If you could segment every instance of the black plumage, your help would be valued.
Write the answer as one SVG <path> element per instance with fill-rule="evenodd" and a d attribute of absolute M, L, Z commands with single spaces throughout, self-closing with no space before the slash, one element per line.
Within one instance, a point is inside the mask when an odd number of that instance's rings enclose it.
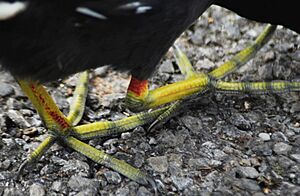
<path fill-rule="evenodd" d="M 296 8 L 294 1 L 290 1 L 286 6 L 279 6 L 286 2 L 266 0 L 262 1 L 216 0 L 141 0 L 137 1 L 127 0 L 30 0 L 20 2 L 26 2 L 26 8 L 16 15 L 5 20 L 0 20 L 0 63 L 16 77 L 24 79 L 38 80 L 44 82 L 58 79 L 80 71 L 104 65 L 110 65 L 119 70 L 128 70 L 136 77 L 140 79 L 147 79 L 153 72 L 162 57 L 180 34 L 188 27 L 212 4 L 217 4 L 232 10 L 245 17 L 263 22 L 282 24 L 300 33 L 300 26 L 296 21 L 300 12 L 293 12 Z"/>

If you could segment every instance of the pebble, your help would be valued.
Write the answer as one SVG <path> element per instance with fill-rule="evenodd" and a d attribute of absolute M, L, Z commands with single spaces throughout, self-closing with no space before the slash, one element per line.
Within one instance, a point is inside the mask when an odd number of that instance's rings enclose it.
<path fill-rule="evenodd" d="M 264 143 L 260 145 L 255 145 L 252 150 L 258 154 L 261 155 L 265 156 L 269 156 L 272 155 L 272 145 L 270 143 L 266 142 L 267 143 Z"/>
<path fill-rule="evenodd" d="M 105 77 L 106 76 L 108 72 L 109 66 L 103 66 L 96 68 L 94 71 L 95 75 L 99 76 L 100 77 Z"/>
<path fill-rule="evenodd" d="M 300 111 L 300 103 L 298 102 L 296 102 L 292 104 L 291 107 L 290 111 L 291 113 L 295 113 Z"/>
<path fill-rule="evenodd" d="M 175 71 L 174 67 L 171 60 L 165 60 L 159 67 L 159 72 L 162 73 L 174 73 Z"/>
<path fill-rule="evenodd" d="M 187 128 L 189 130 L 193 133 L 198 134 L 202 129 L 202 122 L 199 120 L 200 119 L 192 116 L 185 116 L 181 118 L 181 120 L 183 123 Z"/>
<path fill-rule="evenodd" d="M 249 191 L 260 191 L 261 189 L 260 187 L 255 180 L 247 179 L 243 178 L 241 179 L 233 182 L 233 185 L 241 189 Z"/>
<path fill-rule="evenodd" d="M 30 123 L 28 123 L 20 112 L 16 110 L 8 110 L 7 114 L 8 116 L 18 127 L 23 128 L 27 128 L 31 127 Z"/>
<path fill-rule="evenodd" d="M 147 189 L 143 186 L 139 187 L 139 188 L 137 192 L 136 196 L 152 196 L 153 194 Z"/>
<path fill-rule="evenodd" d="M 174 184 L 179 190 L 183 190 L 188 187 L 192 185 L 193 184 L 193 180 L 192 179 L 187 177 L 183 177 L 171 176 L 172 181 Z"/>
<path fill-rule="evenodd" d="M 31 185 L 29 189 L 30 196 L 42 196 L 46 195 L 46 192 L 44 186 L 40 184 L 36 183 L 35 183 Z"/>
<path fill-rule="evenodd" d="M 261 78 L 265 80 L 269 80 L 273 79 L 272 70 L 272 68 L 270 64 L 266 64 L 261 66 L 258 68 L 258 74 L 260 77 Z"/>
<path fill-rule="evenodd" d="M 119 173 L 112 171 L 106 171 L 104 174 L 105 177 L 108 182 L 108 183 L 113 184 L 117 184 L 121 183 L 122 179 Z"/>
<path fill-rule="evenodd" d="M 292 159 L 299 163 L 300 163 L 300 154 L 291 154 L 290 157 Z"/>
<path fill-rule="evenodd" d="M 243 130 L 247 131 L 251 129 L 251 123 L 247 120 L 245 119 L 243 115 L 236 113 L 238 114 L 233 114 L 230 118 L 230 122 L 239 129 L 242 130 Z"/>
<path fill-rule="evenodd" d="M 98 195 L 98 191 L 94 189 L 90 188 L 83 190 L 77 193 L 75 196 L 97 196 Z"/>
<path fill-rule="evenodd" d="M 115 193 L 116 196 L 129 196 L 130 195 L 130 191 L 128 187 L 122 187 L 118 189 L 117 190 Z"/>
<path fill-rule="evenodd" d="M 213 152 L 213 155 L 216 160 L 221 161 L 227 158 L 229 156 L 221 150 L 217 149 L 216 148 Z"/>
<path fill-rule="evenodd" d="M 6 170 L 10 167 L 11 163 L 11 160 L 7 159 L 1 162 L 0 163 L 0 169 Z"/>
<path fill-rule="evenodd" d="M 65 186 L 64 185 L 62 181 L 54 181 L 51 186 L 51 189 L 57 192 L 62 192 Z"/>
<path fill-rule="evenodd" d="M 195 159 L 190 159 L 188 162 L 189 167 L 196 169 L 205 169 L 210 168 L 208 162 L 209 161 L 205 158 L 199 158 Z"/>
<path fill-rule="evenodd" d="M 207 35 L 207 30 L 204 28 L 197 28 L 193 35 L 191 37 L 192 44 L 193 43 L 197 45 L 202 45 L 204 44 L 204 40 L 206 33 Z"/>
<path fill-rule="evenodd" d="M 12 85 L 6 83 L 0 82 L 0 97 L 5 97 L 13 94 L 14 93 L 14 89 L 13 89 Z"/>
<path fill-rule="evenodd" d="M 159 156 L 155 157 L 151 157 L 147 159 L 147 161 L 152 168 L 157 172 L 167 172 L 169 165 L 168 160 L 166 156 Z"/>
<path fill-rule="evenodd" d="M 259 173 L 258 172 L 255 168 L 251 167 L 239 167 L 237 171 L 237 172 L 241 177 L 255 179 L 259 177 Z"/>
<path fill-rule="evenodd" d="M 275 60 L 276 56 L 275 52 L 271 50 L 272 51 L 269 51 L 264 54 L 263 60 L 266 64 L 267 63 L 271 61 Z"/>
<path fill-rule="evenodd" d="M 271 138 L 269 134 L 267 133 L 259 133 L 258 137 L 259 135 L 259 139 L 260 137 L 263 141 L 267 141 L 271 140 Z"/>
<path fill-rule="evenodd" d="M 272 137 L 272 141 L 279 142 L 288 142 L 288 137 L 287 139 L 286 135 L 279 131 L 274 133 L 273 132 L 271 139 Z"/>
<path fill-rule="evenodd" d="M 98 190 L 100 185 L 100 183 L 95 180 L 86 178 L 81 176 L 74 175 L 69 179 L 68 183 L 68 187 L 69 187 L 74 191 L 81 191 L 87 189 L 94 189 Z"/>
<path fill-rule="evenodd" d="M 142 166 L 145 162 L 145 155 L 142 153 L 136 153 L 134 159 L 134 166 L 138 168 L 142 167 Z"/>
<path fill-rule="evenodd" d="M 288 144 L 281 142 L 278 143 L 276 143 L 273 148 L 273 150 L 276 154 L 280 155 L 281 154 L 287 154 L 292 148 L 293 147 Z"/>
<path fill-rule="evenodd" d="M 300 50 L 295 51 L 292 55 L 291 53 L 291 57 L 293 58 L 293 60 L 300 62 Z"/>
<path fill-rule="evenodd" d="M 85 177 L 89 176 L 90 168 L 90 167 L 86 162 L 78 160 L 70 160 L 65 162 L 65 160 L 60 160 L 62 161 L 61 164 L 63 164 L 63 167 L 60 168 L 61 171 L 69 173 L 72 173 L 76 171 L 76 172 L 80 172 L 80 175 L 84 177 Z"/>
<path fill-rule="evenodd" d="M 122 139 L 127 140 L 131 138 L 132 136 L 133 135 L 129 132 L 124 132 L 126 133 L 122 133 L 121 136 Z"/>

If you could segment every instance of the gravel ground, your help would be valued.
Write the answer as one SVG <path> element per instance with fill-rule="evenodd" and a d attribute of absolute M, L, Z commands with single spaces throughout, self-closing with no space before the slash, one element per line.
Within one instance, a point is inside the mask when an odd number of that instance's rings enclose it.
<path fill-rule="evenodd" d="M 146 131 L 147 126 L 137 128 L 132 131 L 113 138 L 106 138 L 88 141 L 90 144 L 141 169 L 151 175 L 164 186 L 166 195 L 280 195 L 300 195 L 300 110 L 299 93 L 286 93 L 279 95 L 227 95 L 213 92 L 208 93 L 186 101 L 178 113 L 162 126 L 150 132 Z M 69 149 L 54 145 L 31 170 L 26 170 L 21 181 L 15 181 L 13 177 L 20 164 L 26 157 L 47 135 L 39 117 L 12 77 L 2 70 L 0 76 L 0 195 L 30 195 L 34 196 L 57 195 L 153 195 L 151 188 L 142 186 L 104 167 Z M 212 7 L 178 40 L 178 44 L 187 54 L 198 72 L 207 72 L 218 66 L 244 47 L 260 33 L 264 25 L 247 20 L 219 7 Z M 294 79 L 300 76 L 300 45 L 300 36 L 289 30 L 279 27 L 271 41 L 261 51 L 256 57 L 239 70 L 224 79 L 227 81 L 260 81 Z M 87 105 L 82 123 L 104 120 L 113 120 L 125 117 L 128 111 L 122 108 L 122 99 L 125 94 L 129 77 L 125 74 L 116 73 L 105 67 L 96 70 L 92 73 Z M 166 56 L 151 82 L 152 88 L 183 79 L 170 52 Z M 70 98 L 75 84 L 75 76 L 65 80 L 46 85 L 62 110 L 67 113 Z"/>

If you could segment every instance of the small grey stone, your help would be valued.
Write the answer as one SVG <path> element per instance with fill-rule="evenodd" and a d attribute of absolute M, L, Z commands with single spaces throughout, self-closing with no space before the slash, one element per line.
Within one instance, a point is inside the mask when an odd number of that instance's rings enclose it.
<path fill-rule="evenodd" d="M 202 45 L 204 44 L 204 40 L 206 33 L 207 35 L 207 30 L 204 28 L 197 28 L 193 35 L 191 37 L 192 44 L 193 43 L 197 45 Z"/>
<path fill-rule="evenodd" d="M 292 59 L 297 61 L 300 62 L 300 50 L 295 51 L 292 55 L 291 53 L 291 57 L 294 58 Z"/>
<path fill-rule="evenodd" d="M 122 133 L 121 136 L 122 139 L 127 140 L 131 138 L 132 136 L 133 135 L 129 132 L 124 132 L 126 133 Z"/>
<path fill-rule="evenodd" d="M 10 95 L 14 93 L 14 89 L 13 89 L 12 85 L 6 83 L 0 82 L 0 97 L 5 97 Z"/>
<path fill-rule="evenodd" d="M 109 66 L 103 66 L 96 68 L 94 71 L 95 75 L 97 75 L 101 77 L 102 77 L 106 76 L 109 68 Z"/>
<path fill-rule="evenodd" d="M 84 177 L 87 177 L 90 171 L 90 167 L 89 166 L 86 162 L 78 160 L 72 160 L 66 161 L 62 159 L 61 160 L 63 165 L 64 166 L 60 168 L 61 171 L 66 172 L 73 173 L 74 171 L 79 172 L 80 172 L 80 175 Z"/>
<path fill-rule="evenodd" d="M 147 159 L 148 162 L 151 167 L 157 172 L 167 172 L 169 164 L 166 156 L 159 156 L 157 157 L 151 157 Z"/>
<path fill-rule="evenodd" d="M 252 195 L 254 196 L 265 196 L 265 194 L 261 192 L 257 192 Z"/>
<path fill-rule="evenodd" d="M 300 110 L 300 103 L 299 102 L 295 102 L 294 104 L 293 102 L 290 110 L 291 113 L 299 112 Z"/>
<path fill-rule="evenodd" d="M 187 128 L 189 130 L 193 133 L 197 134 L 203 129 L 202 124 L 202 122 L 198 119 L 200 118 L 196 118 L 192 116 L 185 116 L 181 118 L 181 120 L 183 123 Z"/>
<path fill-rule="evenodd" d="M 94 189 L 89 188 L 84 190 L 83 190 L 76 194 L 75 196 L 97 196 L 98 195 L 98 191 Z"/>
<path fill-rule="evenodd" d="M 117 195 L 115 196 L 129 196 L 130 194 L 129 188 L 127 187 L 122 187 L 118 189 L 117 190 L 115 194 Z"/>
<path fill-rule="evenodd" d="M 141 186 L 138 190 L 136 195 L 139 196 L 152 196 L 153 194 L 143 186 Z"/>
<path fill-rule="evenodd" d="M 14 139 L 10 138 L 3 138 L 2 140 L 5 146 L 6 145 L 8 148 L 13 149 L 17 147 L 17 145 Z"/>
<path fill-rule="evenodd" d="M 29 189 L 30 196 L 44 196 L 46 194 L 45 189 L 41 184 L 35 183 L 31 185 Z"/>
<path fill-rule="evenodd" d="M 174 165 L 178 167 L 181 167 L 183 162 L 182 157 L 182 155 L 178 154 L 171 153 L 173 154 L 168 154 L 169 165 Z"/>
<path fill-rule="evenodd" d="M 277 78 L 287 79 L 286 77 L 290 75 L 291 73 L 291 69 L 287 66 L 286 66 L 279 64 L 274 64 L 273 69 L 273 75 Z"/>
<path fill-rule="evenodd" d="M 174 184 L 179 190 L 183 190 L 188 187 L 192 185 L 193 184 L 193 180 L 192 179 L 187 177 L 183 177 L 171 176 L 172 181 Z"/>
<path fill-rule="evenodd" d="M 145 162 L 145 155 L 142 153 L 136 153 L 134 159 L 134 166 L 138 168 L 142 167 L 142 166 Z"/>
<path fill-rule="evenodd" d="M 6 170 L 10 167 L 11 163 L 11 160 L 7 159 L 2 162 L 0 162 L 0 169 Z"/>
<path fill-rule="evenodd" d="M 119 173 L 112 171 L 106 171 L 104 174 L 105 177 L 108 182 L 112 184 L 118 184 L 120 183 L 122 179 Z"/>
<path fill-rule="evenodd" d="M 14 98 L 10 97 L 9 97 L 6 102 L 6 104 L 8 108 L 8 109 L 21 110 L 19 109 L 23 108 L 23 104 L 19 101 Z"/>
<path fill-rule="evenodd" d="M 3 171 L 1 172 L 0 173 L 0 182 L 3 181 L 8 181 L 12 176 L 13 175 L 9 172 L 7 171 Z"/>
<path fill-rule="evenodd" d="M 210 168 L 208 162 L 208 160 L 204 158 L 199 158 L 197 159 L 190 159 L 188 162 L 189 167 L 193 168 L 194 169 L 206 169 Z"/>
<path fill-rule="evenodd" d="M 261 190 L 259 185 L 258 185 L 256 181 L 248 179 L 243 178 L 241 179 L 233 182 L 233 185 L 240 188 L 241 189 L 249 191 L 259 191 Z"/>
<path fill-rule="evenodd" d="M 16 110 L 8 110 L 7 114 L 8 116 L 18 127 L 23 128 L 27 128 L 31 127 L 30 123 L 28 123 L 20 112 Z"/>
<path fill-rule="evenodd" d="M 98 190 L 100 185 L 100 183 L 94 180 L 86 178 L 81 176 L 74 175 L 69 179 L 68 184 L 68 185 L 72 190 L 77 191 L 81 191 L 87 189 L 94 189 Z"/>
<path fill-rule="evenodd" d="M 227 31 L 225 31 L 230 39 L 235 40 L 236 40 L 240 39 L 241 35 L 240 28 L 236 25 L 229 23 L 224 24 L 226 27 L 225 26 L 226 30 Z"/>
<path fill-rule="evenodd" d="M 238 174 L 242 177 L 254 179 L 258 177 L 259 177 L 259 173 L 258 172 L 255 168 L 251 167 L 239 167 L 237 171 Z"/>
<path fill-rule="evenodd" d="M 292 154 L 291 153 L 290 158 L 298 162 L 299 164 L 300 162 L 300 154 Z"/>
<path fill-rule="evenodd" d="M 269 134 L 267 133 L 259 133 L 258 137 L 259 135 L 259 139 L 260 138 L 264 141 L 269 141 L 271 138 Z"/>
<path fill-rule="evenodd" d="M 259 67 L 258 68 L 258 74 L 261 78 L 265 80 L 269 80 L 273 78 L 272 69 L 271 65 L 270 64 L 267 64 L 263 65 Z"/>
<path fill-rule="evenodd" d="M 64 188 L 64 185 L 62 181 L 54 181 L 51 186 L 51 189 L 57 192 L 61 192 Z"/>
<path fill-rule="evenodd" d="M 281 142 L 278 143 L 276 143 L 273 148 L 273 150 L 276 154 L 280 155 L 281 154 L 287 154 L 292 148 L 293 147 L 285 143 Z"/>
<path fill-rule="evenodd" d="M 239 129 L 241 130 L 245 130 L 246 131 L 251 129 L 251 123 L 247 120 L 245 119 L 243 115 L 239 114 L 233 114 L 230 118 L 230 122 Z"/>
<path fill-rule="evenodd" d="M 165 131 L 167 132 L 162 133 L 159 139 L 158 138 L 158 142 L 162 147 L 166 148 L 164 147 L 173 147 L 177 146 L 180 142 L 178 137 L 174 135 L 174 133 L 170 131 Z"/>
<path fill-rule="evenodd" d="M 218 146 L 214 143 L 210 141 L 209 141 L 202 143 L 202 147 L 205 147 L 209 149 L 213 149 L 217 147 Z"/>
<path fill-rule="evenodd" d="M 157 143 L 156 139 L 152 137 L 150 137 L 149 144 L 152 145 L 156 145 Z"/>
<path fill-rule="evenodd" d="M 59 108 L 59 109 L 63 110 L 61 109 L 69 108 L 69 104 L 67 100 L 63 94 L 61 93 L 63 92 L 57 91 L 55 89 L 55 91 L 51 93 L 51 95 L 55 102 Z"/>
<path fill-rule="evenodd" d="M 205 59 L 201 59 L 196 62 L 195 67 L 202 69 L 209 70 L 210 70 L 216 66 L 215 63 L 206 58 Z"/>
<path fill-rule="evenodd" d="M 225 158 L 229 156 L 221 150 L 217 149 L 216 148 L 213 152 L 214 157 L 215 159 L 220 161 L 225 159 Z"/>
<path fill-rule="evenodd" d="M 265 156 L 269 156 L 272 155 L 273 151 L 272 150 L 272 146 L 269 142 L 265 142 L 267 143 L 264 143 L 260 145 L 255 145 L 252 150 L 258 154 L 261 155 Z"/>
<path fill-rule="evenodd" d="M 159 72 L 164 73 L 174 73 L 175 71 L 174 67 L 172 63 L 172 61 L 168 60 L 164 61 L 159 67 Z"/>
<path fill-rule="evenodd" d="M 275 60 L 276 56 L 274 51 L 271 50 L 271 51 L 266 52 L 264 55 L 263 61 L 266 63 L 271 61 Z"/>
<path fill-rule="evenodd" d="M 271 139 L 272 137 L 272 141 L 279 142 L 288 142 L 288 138 L 281 132 L 279 131 L 274 133 L 273 132 Z"/>

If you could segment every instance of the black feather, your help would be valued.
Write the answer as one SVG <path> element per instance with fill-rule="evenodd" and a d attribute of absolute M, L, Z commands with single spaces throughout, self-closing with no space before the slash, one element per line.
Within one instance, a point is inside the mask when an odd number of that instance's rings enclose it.
<path fill-rule="evenodd" d="M 223 6 L 234 11 L 243 16 L 263 22 L 270 22 L 276 24 L 281 24 L 300 33 L 300 26 L 298 20 L 300 16 L 295 0 L 286 1 L 268 0 L 255 0 L 251 1 L 231 0 L 143 0 L 136 1 L 131 0 L 29 0 L 26 10 L 11 18 L 0 22 L 0 63 L 16 77 L 35 80 L 43 82 L 59 79 L 80 71 L 105 65 L 111 65 L 114 69 L 129 71 L 137 78 L 146 79 L 151 75 L 162 57 L 180 34 L 190 25 L 213 3 Z M 87 9 L 91 13 L 86 13 Z"/>

